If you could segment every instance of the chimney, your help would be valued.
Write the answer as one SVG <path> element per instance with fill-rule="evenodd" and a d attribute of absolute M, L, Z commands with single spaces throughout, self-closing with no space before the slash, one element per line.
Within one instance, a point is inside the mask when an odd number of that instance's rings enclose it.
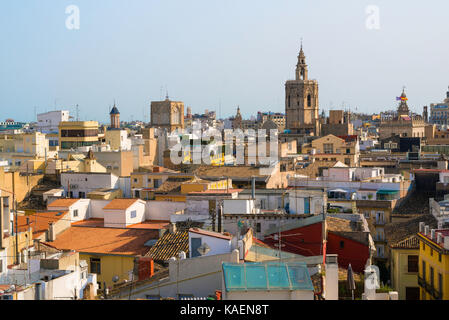
<path fill-rule="evenodd" d="M 447 250 L 449 250 L 449 237 L 447 236 L 442 237 L 444 238 L 444 248 Z"/>
<path fill-rule="evenodd" d="M 443 241 L 443 234 L 439 232 L 436 233 L 437 237 L 437 243 L 439 244 L 443 243 L 444 239 Z"/>
<path fill-rule="evenodd" d="M 427 225 L 425 225 L 424 230 L 424 235 L 428 236 L 429 234 L 429 226 Z"/>
<path fill-rule="evenodd" d="M 419 225 L 419 233 L 423 234 L 424 232 L 425 223 L 424 222 L 420 222 Z"/>
<path fill-rule="evenodd" d="M 56 240 L 56 235 L 54 225 L 54 223 L 52 222 L 49 223 L 48 238 L 49 238 L 48 241 L 51 242 Z"/>
<path fill-rule="evenodd" d="M 175 223 L 170 223 L 169 230 L 170 233 L 172 234 L 176 233 L 177 230 L 176 225 Z"/>
<path fill-rule="evenodd" d="M 431 234 L 430 232 L 431 238 L 432 242 L 433 241 L 437 240 L 435 238 L 435 229 L 431 229 Z"/>

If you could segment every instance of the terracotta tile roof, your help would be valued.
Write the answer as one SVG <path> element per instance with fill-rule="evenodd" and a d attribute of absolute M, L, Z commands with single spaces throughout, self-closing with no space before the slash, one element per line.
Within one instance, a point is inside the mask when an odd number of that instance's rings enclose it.
<path fill-rule="evenodd" d="M 54 201 L 50 204 L 46 206 L 49 208 L 54 207 L 69 207 L 71 206 L 80 200 L 81 199 L 58 199 Z"/>
<path fill-rule="evenodd" d="M 115 199 L 108 203 L 103 209 L 108 210 L 124 210 L 128 208 L 140 199 L 133 199 Z"/>
<path fill-rule="evenodd" d="M 391 248 L 404 249 L 419 249 L 419 238 L 415 235 L 413 235 L 409 237 L 398 242 L 394 243 L 390 246 Z"/>
<path fill-rule="evenodd" d="M 103 227 L 104 225 L 104 219 L 100 218 L 91 218 L 89 219 L 83 220 L 72 223 L 72 226 L 83 227 Z"/>
<path fill-rule="evenodd" d="M 139 223 L 127 226 L 127 228 L 142 229 L 150 229 L 157 230 L 164 229 L 168 229 L 170 222 L 171 221 L 159 220 L 148 220 L 141 223 Z"/>
<path fill-rule="evenodd" d="M 266 178 L 271 176 L 267 175 L 260 175 L 260 168 L 255 166 L 241 166 L 201 166 L 195 171 L 195 175 L 203 179 L 207 179 L 211 178 L 216 179 L 222 179 L 223 177 L 227 177 L 234 180 L 238 180 L 240 178 L 250 179 L 252 176 L 262 178 Z"/>
<path fill-rule="evenodd" d="M 177 257 L 181 251 L 184 251 L 188 257 L 189 251 L 189 235 L 188 231 L 180 231 L 173 233 L 166 231 L 164 235 L 154 244 L 146 255 L 152 257 L 156 261 L 166 261 L 173 257 Z"/>
<path fill-rule="evenodd" d="M 173 193 L 177 193 L 181 191 L 181 186 L 185 181 L 172 181 L 168 179 L 164 182 L 163 183 L 160 187 L 155 190 L 155 193 L 166 193 L 170 192 Z"/>
<path fill-rule="evenodd" d="M 41 212 L 26 216 L 17 216 L 17 227 L 20 233 L 26 231 L 31 226 L 33 234 L 33 240 L 40 236 L 49 229 L 49 223 L 58 221 L 63 218 L 70 219 L 67 211 L 61 212 L 54 211 L 52 212 Z M 29 224 L 26 223 L 28 218 Z"/>
<path fill-rule="evenodd" d="M 218 238 L 227 240 L 231 240 L 233 236 L 229 235 L 223 234 L 217 232 L 209 231 L 201 229 L 195 228 L 191 228 L 190 227 L 189 232 L 200 234 L 206 236 Z"/>
<path fill-rule="evenodd" d="M 56 240 L 52 242 L 43 242 L 48 246 L 62 250 L 74 250 L 79 252 L 105 254 L 130 255 L 144 255 L 150 250 L 145 244 L 148 240 L 157 239 L 158 233 L 153 230 L 138 229 L 118 228 L 80 227 L 72 226 L 57 236 Z"/>
<path fill-rule="evenodd" d="M 416 217 L 414 217 L 406 221 L 391 223 L 387 224 L 384 229 L 387 242 L 391 244 L 391 243 L 395 243 L 413 235 L 417 234 L 419 230 L 419 222 L 424 222 L 432 228 L 437 228 L 437 222 L 435 218 L 430 214 L 423 214 Z"/>
<path fill-rule="evenodd" d="M 361 231 L 358 227 L 356 223 L 351 223 L 351 221 L 350 220 L 342 219 L 340 218 L 327 216 L 326 219 L 326 227 L 329 231 L 340 232 L 352 232 Z"/>

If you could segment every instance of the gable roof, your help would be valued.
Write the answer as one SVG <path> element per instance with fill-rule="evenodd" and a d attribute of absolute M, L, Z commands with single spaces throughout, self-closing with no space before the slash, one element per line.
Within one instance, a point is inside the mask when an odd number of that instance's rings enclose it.
<path fill-rule="evenodd" d="M 184 251 L 188 257 L 189 249 L 189 240 L 188 231 L 180 231 L 173 233 L 166 231 L 162 237 L 152 246 L 146 256 L 152 257 L 155 261 L 164 261 L 168 260 L 172 257 L 177 257 L 180 252 Z"/>
<path fill-rule="evenodd" d="M 409 237 L 395 243 L 391 244 L 390 248 L 401 249 L 419 249 L 419 239 L 417 235 L 413 235 Z"/>
<path fill-rule="evenodd" d="M 103 209 L 108 210 L 126 210 L 136 202 L 140 200 L 135 198 L 133 199 L 115 199 L 109 202 Z"/>
<path fill-rule="evenodd" d="M 81 199 L 61 198 L 63 199 L 58 199 L 47 205 L 48 208 L 55 207 L 67 207 L 67 208 L 71 206 L 80 200 Z"/>
<path fill-rule="evenodd" d="M 105 254 L 130 255 L 144 255 L 149 251 L 149 247 L 145 246 L 146 242 L 153 239 L 157 239 L 158 235 L 158 231 L 156 230 L 117 228 L 85 227 L 80 227 L 72 226 L 57 236 L 56 240 L 51 242 L 45 242 L 46 245 L 62 250 L 74 250 L 79 252 Z"/>

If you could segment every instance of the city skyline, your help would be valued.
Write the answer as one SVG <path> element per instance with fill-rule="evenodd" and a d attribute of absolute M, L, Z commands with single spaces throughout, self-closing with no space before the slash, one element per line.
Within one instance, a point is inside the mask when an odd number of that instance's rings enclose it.
<path fill-rule="evenodd" d="M 442 41 L 447 30 L 444 14 L 449 7 L 445 1 L 435 1 L 432 7 L 400 1 L 393 3 L 378 1 L 380 28 L 372 31 L 366 27 L 368 1 L 353 2 L 343 7 L 329 1 L 310 3 L 291 1 L 275 4 L 264 1 L 254 4 L 234 2 L 151 2 L 137 1 L 125 5 L 117 1 L 100 1 L 94 5 L 86 1 L 31 1 L 27 8 L 11 2 L 0 4 L 0 27 L 7 49 L 0 53 L 3 73 L 0 79 L 0 120 L 35 121 L 35 114 L 58 109 L 67 109 L 75 116 L 75 105 L 79 105 L 80 119 L 107 122 L 109 109 L 116 100 L 124 121 L 138 120 L 149 121 L 150 102 L 164 99 L 167 91 L 171 99 L 183 101 L 195 114 L 209 109 L 222 118 L 234 115 L 239 105 L 244 119 L 261 111 L 285 112 L 285 82 L 294 78 L 295 67 L 302 37 L 309 70 L 309 78 L 318 80 L 320 88 L 319 101 L 320 112 L 345 108 L 369 114 L 397 108 L 396 98 L 405 85 L 411 111 L 421 114 L 423 105 L 443 101 L 449 82 L 444 78 L 449 68 L 444 59 L 449 52 L 449 46 Z M 79 30 L 67 30 L 65 8 L 71 4 L 79 6 L 81 21 Z"/>

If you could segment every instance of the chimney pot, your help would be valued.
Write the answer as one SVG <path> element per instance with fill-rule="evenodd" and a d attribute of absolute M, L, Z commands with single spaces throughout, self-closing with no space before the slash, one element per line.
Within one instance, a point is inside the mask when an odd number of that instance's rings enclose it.
<path fill-rule="evenodd" d="M 447 250 L 449 250 L 449 238 L 448 236 L 444 236 L 443 238 L 444 244 L 444 248 Z"/>
<path fill-rule="evenodd" d="M 439 232 L 437 234 L 437 243 L 439 244 L 443 243 L 443 234 Z"/>
<path fill-rule="evenodd" d="M 425 223 L 424 222 L 420 222 L 419 225 L 419 231 L 420 233 L 424 233 L 425 232 L 424 227 L 425 227 Z"/>

